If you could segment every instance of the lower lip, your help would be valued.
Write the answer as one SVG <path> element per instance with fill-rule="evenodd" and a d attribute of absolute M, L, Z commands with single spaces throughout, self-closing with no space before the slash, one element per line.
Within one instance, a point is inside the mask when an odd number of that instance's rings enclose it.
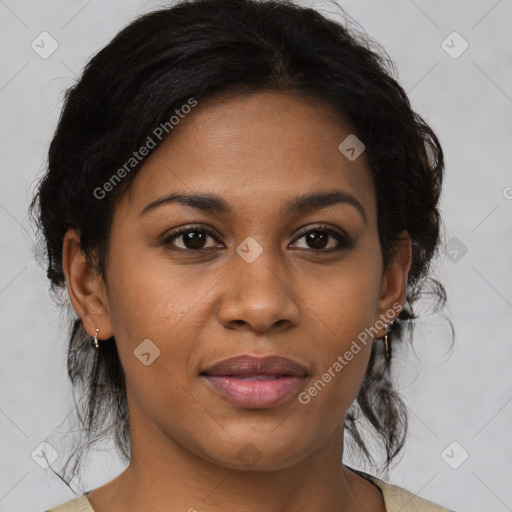
<path fill-rule="evenodd" d="M 272 407 L 279 404 L 296 390 L 304 380 L 304 377 L 290 376 L 284 376 L 271 380 L 246 380 L 230 376 L 206 376 L 206 380 L 211 386 L 216 391 L 222 395 L 231 403 L 240 407 L 246 408 L 259 409 Z"/>

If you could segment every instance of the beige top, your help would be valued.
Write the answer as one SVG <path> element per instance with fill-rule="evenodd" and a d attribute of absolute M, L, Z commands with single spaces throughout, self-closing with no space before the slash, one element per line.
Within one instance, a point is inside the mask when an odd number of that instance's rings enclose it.
<path fill-rule="evenodd" d="M 403 489 L 387 483 L 372 476 L 364 474 L 366 478 L 374 483 L 382 492 L 387 512 L 454 512 L 423 499 Z M 95 512 L 90 503 L 87 497 L 88 492 L 79 497 L 44 512 Z"/>

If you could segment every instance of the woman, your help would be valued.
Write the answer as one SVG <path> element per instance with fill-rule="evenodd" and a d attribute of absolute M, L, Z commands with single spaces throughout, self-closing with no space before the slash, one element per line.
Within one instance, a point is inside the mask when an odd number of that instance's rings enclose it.
<path fill-rule="evenodd" d="M 406 411 L 390 380 L 394 349 L 412 333 L 415 301 L 431 280 L 444 304 L 444 287 L 429 277 L 429 265 L 438 250 L 441 221 L 438 206 L 444 169 L 442 149 L 434 132 L 411 108 L 404 91 L 390 75 L 391 63 L 371 48 L 368 41 L 316 12 L 287 2 L 244 0 L 199 0 L 154 12 L 135 20 L 89 62 L 79 82 L 69 92 L 49 153 L 49 166 L 30 208 L 36 212 L 48 255 L 48 275 L 54 291 L 66 290 L 77 317 L 71 329 L 68 363 L 70 379 L 83 400 L 77 404 L 88 444 L 111 433 L 128 467 L 116 479 L 51 510 L 55 511 L 218 511 L 263 510 L 438 511 L 447 510 L 341 462 L 346 449 L 345 432 L 376 468 L 378 454 L 363 437 L 361 423 L 367 421 L 385 452 L 384 464 L 387 468 L 405 443 Z M 80 466 L 81 448 L 69 473 L 76 476 Z"/>

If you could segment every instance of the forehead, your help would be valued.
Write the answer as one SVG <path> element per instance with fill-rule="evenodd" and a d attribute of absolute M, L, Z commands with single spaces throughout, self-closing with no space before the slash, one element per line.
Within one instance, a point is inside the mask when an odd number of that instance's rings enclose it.
<path fill-rule="evenodd" d="M 294 94 L 279 92 L 259 92 L 226 98 L 216 98 L 200 103 L 180 120 L 171 133 L 148 158 L 131 185 L 128 196 L 121 199 L 122 207 L 140 211 L 148 203 L 172 191 L 191 192 L 213 192 L 226 198 L 235 207 L 243 205 L 244 211 L 253 208 L 259 212 L 263 206 L 277 208 L 292 197 L 316 190 L 335 188 L 343 190 L 358 197 L 372 217 L 375 204 L 373 183 L 364 153 L 352 162 L 340 151 L 339 146 L 353 131 L 330 107 L 315 99 Z"/>

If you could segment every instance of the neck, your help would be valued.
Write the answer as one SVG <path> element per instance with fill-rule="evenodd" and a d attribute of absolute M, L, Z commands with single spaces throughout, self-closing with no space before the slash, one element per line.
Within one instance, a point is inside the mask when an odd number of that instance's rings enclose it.
<path fill-rule="evenodd" d="M 324 444 L 312 454 L 285 467 L 257 469 L 258 464 L 244 469 L 228 467 L 217 461 L 209 461 L 206 455 L 194 453 L 168 437 L 158 428 L 131 424 L 132 434 L 131 461 L 127 469 L 111 482 L 90 493 L 89 500 L 96 510 L 122 511 L 151 510 L 157 512 L 183 511 L 194 512 L 233 512 L 243 510 L 254 512 L 303 512 L 308 509 L 322 512 L 333 511 L 385 511 L 382 495 L 377 488 L 342 465 L 343 445 L 343 430 L 341 426 Z"/>

